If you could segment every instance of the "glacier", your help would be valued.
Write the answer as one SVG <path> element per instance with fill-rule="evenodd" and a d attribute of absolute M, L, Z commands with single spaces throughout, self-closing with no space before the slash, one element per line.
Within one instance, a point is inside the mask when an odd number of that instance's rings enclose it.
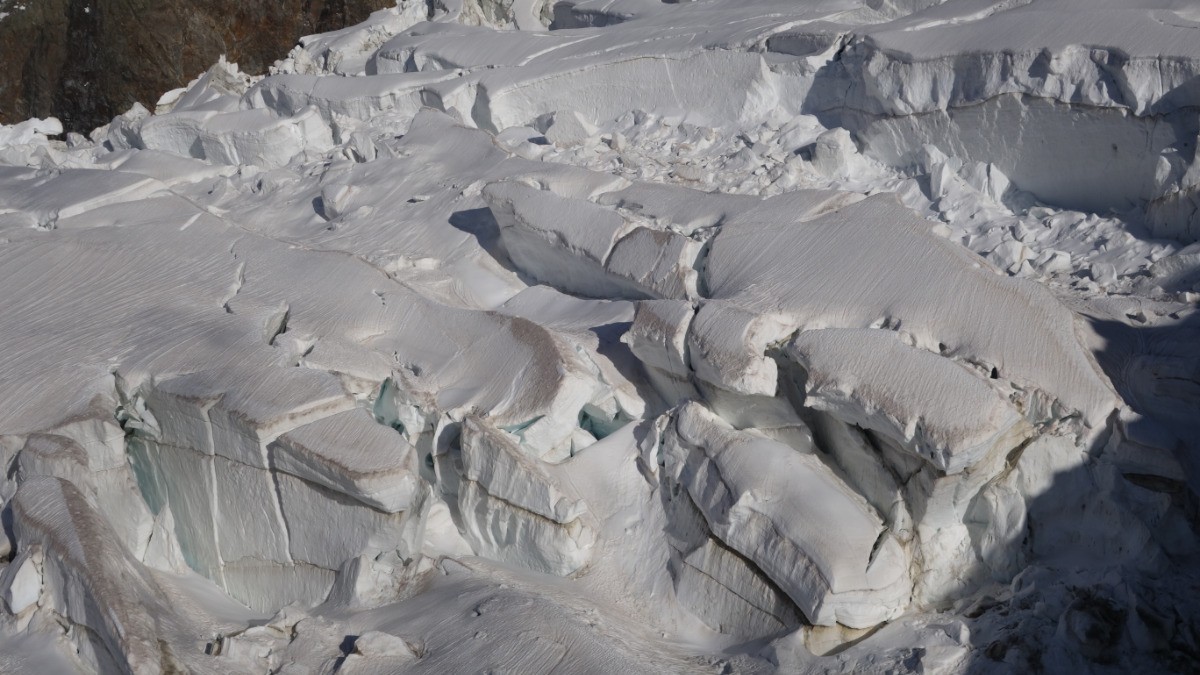
<path fill-rule="evenodd" d="M 305 38 L 262 76 L 222 59 L 190 83 L 83 136 L 49 117 L 0 128 L 0 672 L 194 673 L 593 672 L 831 673 L 1190 672 L 1200 668 L 1200 500 L 1200 10 L 1188 0 L 693 0 L 403 0 L 351 28 Z"/>

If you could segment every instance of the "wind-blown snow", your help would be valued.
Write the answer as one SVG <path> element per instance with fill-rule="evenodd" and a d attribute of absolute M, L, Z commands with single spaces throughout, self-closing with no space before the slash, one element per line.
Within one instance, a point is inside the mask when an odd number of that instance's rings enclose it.
<path fill-rule="evenodd" d="M 0 670 L 119 672 L 839 672 L 1188 671 L 1200 667 L 1200 616 L 1194 604 L 1200 437 L 1198 97 L 1200 14 L 1185 0 L 852 0 L 404 2 L 350 29 L 305 38 L 265 76 L 248 76 L 224 60 L 149 111 L 139 105 L 83 138 L 48 118 L 0 128 L 0 460 Z"/>

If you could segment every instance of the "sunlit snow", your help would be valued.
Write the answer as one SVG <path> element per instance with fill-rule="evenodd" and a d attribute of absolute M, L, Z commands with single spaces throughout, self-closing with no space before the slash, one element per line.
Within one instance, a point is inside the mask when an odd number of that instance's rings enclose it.
<path fill-rule="evenodd" d="M 1184 672 L 1200 668 L 1196 497 L 1200 484 L 1200 159 L 1200 12 L 1187 0 L 699 0 L 674 4 L 649 0 L 405 0 L 352 28 L 306 38 L 262 77 L 223 60 L 149 109 L 139 104 L 85 138 L 51 118 L 0 127 L 0 498 L 0 670 L 7 672 L 391 673 Z"/>

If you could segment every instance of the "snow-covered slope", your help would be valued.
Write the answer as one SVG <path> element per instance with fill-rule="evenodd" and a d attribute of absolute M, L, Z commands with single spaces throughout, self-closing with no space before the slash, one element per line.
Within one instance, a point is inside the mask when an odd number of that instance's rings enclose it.
<path fill-rule="evenodd" d="M 1194 605 L 1200 451 L 1200 220 L 1196 220 L 1200 13 L 1184 0 L 949 0 L 438 2 L 404 2 L 348 30 L 306 38 L 265 77 L 249 77 L 224 60 L 150 111 L 138 106 L 84 138 L 47 119 L 0 128 L 0 451 L 4 536 L 0 538 L 0 670 L 128 672 L 965 672 L 1188 670 L 1200 667 L 1200 613 Z"/>

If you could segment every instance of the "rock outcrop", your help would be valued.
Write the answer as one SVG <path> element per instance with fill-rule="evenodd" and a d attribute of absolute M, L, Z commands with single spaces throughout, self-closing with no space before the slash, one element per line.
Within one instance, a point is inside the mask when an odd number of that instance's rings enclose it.
<path fill-rule="evenodd" d="M 85 134 L 138 102 L 151 109 L 163 92 L 185 85 L 223 55 L 249 73 L 264 73 L 273 62 L 285 54 L 301 36 L 340 29 L 364 20 L 370 12 L 396 4 L 387 0 L 92 0 L 47 0 L 27 3 L 0 2 L 0 13 L 8 12 L 0 22 L 0 123 L 15 123 L 29 117 L 57 116 L 69 130 Z"/>

